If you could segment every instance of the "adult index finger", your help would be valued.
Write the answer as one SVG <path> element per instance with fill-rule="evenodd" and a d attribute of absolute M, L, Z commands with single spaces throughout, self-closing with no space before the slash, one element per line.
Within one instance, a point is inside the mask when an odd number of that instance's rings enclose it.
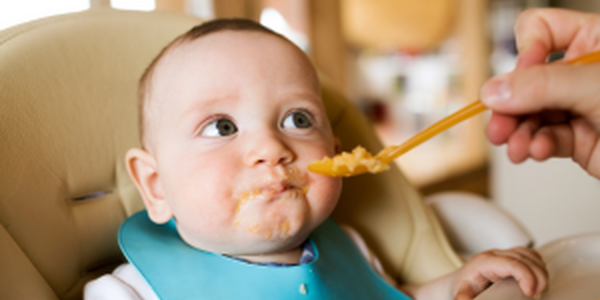
<path fill-rule="evenodd" d="M 526 67 L 538 64 L 544 63 L 548 55 L 552 52 L 560 50 L 567 50 L 565 56 L 565 60 L 569 60 L 575 58 L 591 51 L 599 50 L 597 39 L 592 37 L 600 37 L 600 15 L 553 8 L 545 8 L 543 9 L 535 9 L 526 11 L 519 16 L 515 25 L 515 33 L 517 46 L 519 53 L 519 58 L 517 64 L 517 68 Z"/>

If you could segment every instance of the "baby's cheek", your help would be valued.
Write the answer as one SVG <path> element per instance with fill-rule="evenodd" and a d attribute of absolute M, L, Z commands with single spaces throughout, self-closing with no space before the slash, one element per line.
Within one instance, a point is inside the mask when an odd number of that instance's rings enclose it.
<path fill-rule="evenodd" d="M 341 192 L 342 182 L 341 178 L 316 175 L 311 180 L 311 185 L 308 191 L 307 196 L 313 209 L 316 210 L 316 214 L 322 215 L 323 214 L 328 216 L 334 209 L 338 201 Z"/>
<path fill-rule="evenodd" d="M 214 229 L 226 228 L 231 228 L 234 221 L 236 207 L 236 203 L 226 198 L 224 199 L 225 195 L 221 195 L 218 193 L 207 194 L 209 193 L 202 194 L 202 188 L 187 194 L 181 201 L 177 207 L 177 211 L 175 215 L 179 222 L 185 223 L 185 226 L 200 234 L 210 235 L 219 231 Z"/>

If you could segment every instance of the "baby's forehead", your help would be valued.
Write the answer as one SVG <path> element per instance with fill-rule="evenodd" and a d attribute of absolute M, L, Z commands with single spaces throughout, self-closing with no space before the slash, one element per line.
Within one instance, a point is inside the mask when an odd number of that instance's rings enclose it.
<path fill-rule="evenodd" d="M 254 63 L 258 58 L 252 53 L 257 51 L 256 43 L 266 43 L 268 51 L 272 51 L 275 56 L 281 56 L 280 62 L 292 69 L 297 69 L 299 74 L 303 75 L 302 80 L 307 80 L 321 103 L 320 94 L 320 86 L 314 70 L 306 55 L 298 48 L 283 38 L 274 34 L 255 31 L 244 31 L 224 30 L 209 34 L 193 40 L 184 39 L 172 45 L 157 64 L 152 77 L 151 89 L 154 96 L 150 101 L 153 108 L 148 110 L 149 118 L 153 119 L 165 113 L 160 107 L 176 100 L 165 96 L 171 94 L 172 84 L 185 80 L 191 76 L 207 77 L 224 69 L 231 69 L 232 74 L 236 73 L 235 68 L 241 67 L 234 64 Z M 227 85 L 227 82 L 218 82 L 217 85 L 222 84 Z M 212 63 L 216 60 L 223 63 L 219 64 Z M 268 67 L 269 61 L 263 63 Z M 249 80 L 247 77 L 240 80 Z M 218 89 L 209 90 L 213 92 Z"/>
<path fill-rule="evenodd" d="M 309 60 L 300 58 L 306 58 L 304 53 L 286 38 L 275 34 L 252 30 L 233 30 L 227 29 L 220 31 L 211 33 L 194 39 L 184 38 L 172 45 L 161 60 L 163 65 L 175 62 L 179 62 L 181 66 L 186 67 L 189 60 L 206 57 L 207 59 L 224 58 L 224 64 L 229 60 L 238 62 L 242 59 L 254 60 L 252 51 L 257 49 L 257 44 L 263 44 L 268 51 L 277 55 L 282 55 L 289 58 L 288 62 L 291 64 L 303 64 L 303 67 L 313 68 Z M 202 68 L 215 67 L 214 65 L 207 64 Z"/>
<path fill-rule="evenodd" d="M 309 60 L 303 52 L 289 41 L 282 37 L 274 34 L 256 31 L 244 30 L 240 31 L 224 30 L 209 34 L 193 40 L 185 39 L 173 44 L 161 59 L 155 69 L 152 82 L 152 88 L 169 88 L 163 83 L 172 82 L 172 78 L 181 78 L 187 76 L 197 76 L 197 80 L 204 80 L 198 76 L 209 77 L 217 72 L 235 74 L 239 69 L 251 66 L 259 65 L 263 68 L 269 68 L 276 63 L 296 71 L 303 76 L 303 80 L 311 81 L 316 89 L 320 91 L 320 85 L 314 69 Z M 258 58 L 258 51 L 267 51 L 273 54 L 273 58 L 266 61 Z M 264 48 L 256 47 L 257 43 L 267 44 Z M 278 61 L 276 57 L 281 57 Z"/>

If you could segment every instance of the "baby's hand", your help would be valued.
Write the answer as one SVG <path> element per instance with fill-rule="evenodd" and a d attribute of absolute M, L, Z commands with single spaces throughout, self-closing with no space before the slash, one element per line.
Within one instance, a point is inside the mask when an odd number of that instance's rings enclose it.
<path fill-rule="evenodd" d="M 518 247 L 506 250 L 490 250 L 476 255 L 463 266 L 456 274 L 452 287 L 452 291 L 455 300 L 468 300 L 472 299 L 488 287 L 490 284 L 503 278 L 511 277 L 515 278 L 524 294 L 529 297 L 539 298 L 542 292 L 546 289 L 548 281 L 548 273 L 544 262 L 539 254 L 534 250 L 522 247 Z"/>

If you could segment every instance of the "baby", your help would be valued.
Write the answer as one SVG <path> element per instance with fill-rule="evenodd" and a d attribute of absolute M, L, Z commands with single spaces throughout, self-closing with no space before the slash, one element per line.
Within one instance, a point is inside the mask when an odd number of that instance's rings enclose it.
<path fill-rule="evenodd" d="M 361 242 L 355 233 L 352 239 L 329 217 L 337 203 L 342 185 L 341 179 L 307 172 L 308 162 L 336 154 L 337 146 L 322 103 L 319 81 L 306 55 L 286 39 L 252 21 L 232 19 L 207 22 L 192 29 L 168 45 L 149 67 L 140 82 L 140 111 L 143 149 L 130 149 L 126 156 L 127 168 L 143 199 L 147 211 L 131 216 L 120 229 L 119 242 L 129 263 L 85 286 L 86 299 L 304 299 L 427 299 L 471 299 L 497 279 L 513 276 L 518 280 L 524 293 L 530 296 L 539 295 L 546 287 L 548 274 L 537 252 L 523 248 L 486 252 L 476 256 L 455 272 L 422 286 L 397 286 L 380 268 L 374 271 L 354 244 Z"/>

